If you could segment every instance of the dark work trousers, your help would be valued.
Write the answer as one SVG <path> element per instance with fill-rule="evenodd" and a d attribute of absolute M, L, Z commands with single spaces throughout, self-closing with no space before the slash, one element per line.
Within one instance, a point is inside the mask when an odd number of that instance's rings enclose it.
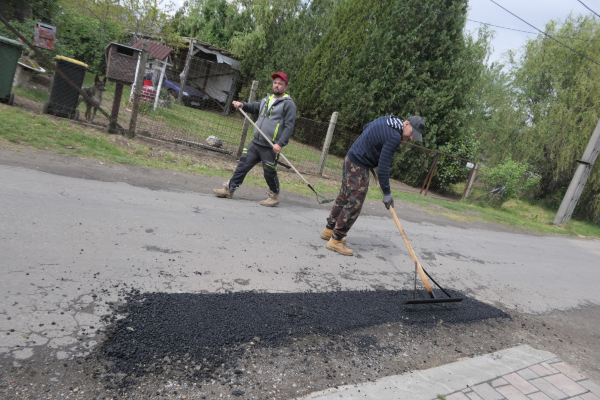
<path fill-rule="evenodd" d="M 230 181 L 229 187 L 230 191 L 236 190 L 242 184 L 247 173 L 257 164 L 262 161 L 265 179 L 271 191 L 275 193 L 279 193 L 279 182 L 277 174 L 277 163 L 279 154 L 277 154 L 270 148 L 258 145 L 251 141 L 248 146 L 242 151 L 242 156 Z"/>
<path fill-rule="evenodd" d="M 334 235 L 340 239 L 346 236 L 348 232 L 358 217 L 364 203 L 368 189 L 370 176 L 369 175 L 369 169 L 356 165 L 346 156 L 344 161 L 342 185 L 338 196 L 327 220 L 327 228 L 334 230 Z"/>

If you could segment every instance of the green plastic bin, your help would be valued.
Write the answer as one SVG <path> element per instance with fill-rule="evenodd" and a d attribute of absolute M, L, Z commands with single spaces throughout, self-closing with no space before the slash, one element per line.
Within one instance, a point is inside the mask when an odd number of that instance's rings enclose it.
<path fill-rule="evenodd" d="M 12 104 L 14 100 L 14 95 L 12 92 L 12 88 L 15 74 L 18 62 L 24 47 L 20 42 L 3 37 L 0 36 L 0 102 Z"/>

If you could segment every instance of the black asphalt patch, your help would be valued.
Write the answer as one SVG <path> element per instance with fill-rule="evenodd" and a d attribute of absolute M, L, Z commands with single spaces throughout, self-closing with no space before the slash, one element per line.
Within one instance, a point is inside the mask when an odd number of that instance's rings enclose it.
<path fill-rule="evenodd" d="M 268 293 L 242 292 L 222 294 L 162 293 L 141 293 L 135 290 L 127 294 L 125 303 L 116 308 L 113 323 L 107 330 L 107 339 L 102 347 L 102 355 L 112 361 L 114 370 L 138 376 L 152 370 L 148 366 L 180 359 L 204 367 L 196 369 L 195 376 L 206 375 L 223 364 L 233 367 L 237 355 L 241 355 L 240 347 L 251 342 L 255 345 L 273 347 L 287 344 L 294 338 L 315 335 L 335 336 L 355 333 L 360 329 L 396 322 L 413 327 L 428 328 L 440 323 L 451 324 L 465 324 L 492 318 L 510 318 L 508 314 L 494 307 L 453 291 L 448 291 L 455 297 L 466 297 L 461 303 L 414 305 L 402 305 L 401 301 L 412 297 L 412 290 L 390 291 L 341 291 L 322 293 Z M 116 315 L 126 316 L 119 320 Z"/>

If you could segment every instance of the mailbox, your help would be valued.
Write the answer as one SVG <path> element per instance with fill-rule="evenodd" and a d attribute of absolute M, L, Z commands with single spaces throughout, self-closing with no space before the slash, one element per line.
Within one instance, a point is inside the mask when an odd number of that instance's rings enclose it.
<path fill-rule="evenodd" d="M 134 83 L 140 50 L 132 47 L 116 43 L 111 43 L 105 48 L 106 62 L 107 64 L 106 75 L 109 81 L 116 83 L 120 83 L 124 85 L 131 85 Z"/>
<path fill-rule="evenodd" d="M 34 46 L 50 50 L 54 50 L 55 39 L 56 35 L 56 27 L 51 25 L 39 22 L 36 22 L 34 33 Z"/>

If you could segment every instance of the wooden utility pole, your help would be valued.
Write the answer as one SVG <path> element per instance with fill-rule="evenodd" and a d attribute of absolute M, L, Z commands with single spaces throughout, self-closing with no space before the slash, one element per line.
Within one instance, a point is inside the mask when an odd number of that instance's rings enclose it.
<path fill-rule="evenodd" d="M 600 150 L 600 119 L 592 135 L 585 151 L 581 159 L 577 161 L 579 164 L 569 186 L 553 222 L 556 225 L 562 225 L 569 221 L 580 197 L 596 159 Z"/>

